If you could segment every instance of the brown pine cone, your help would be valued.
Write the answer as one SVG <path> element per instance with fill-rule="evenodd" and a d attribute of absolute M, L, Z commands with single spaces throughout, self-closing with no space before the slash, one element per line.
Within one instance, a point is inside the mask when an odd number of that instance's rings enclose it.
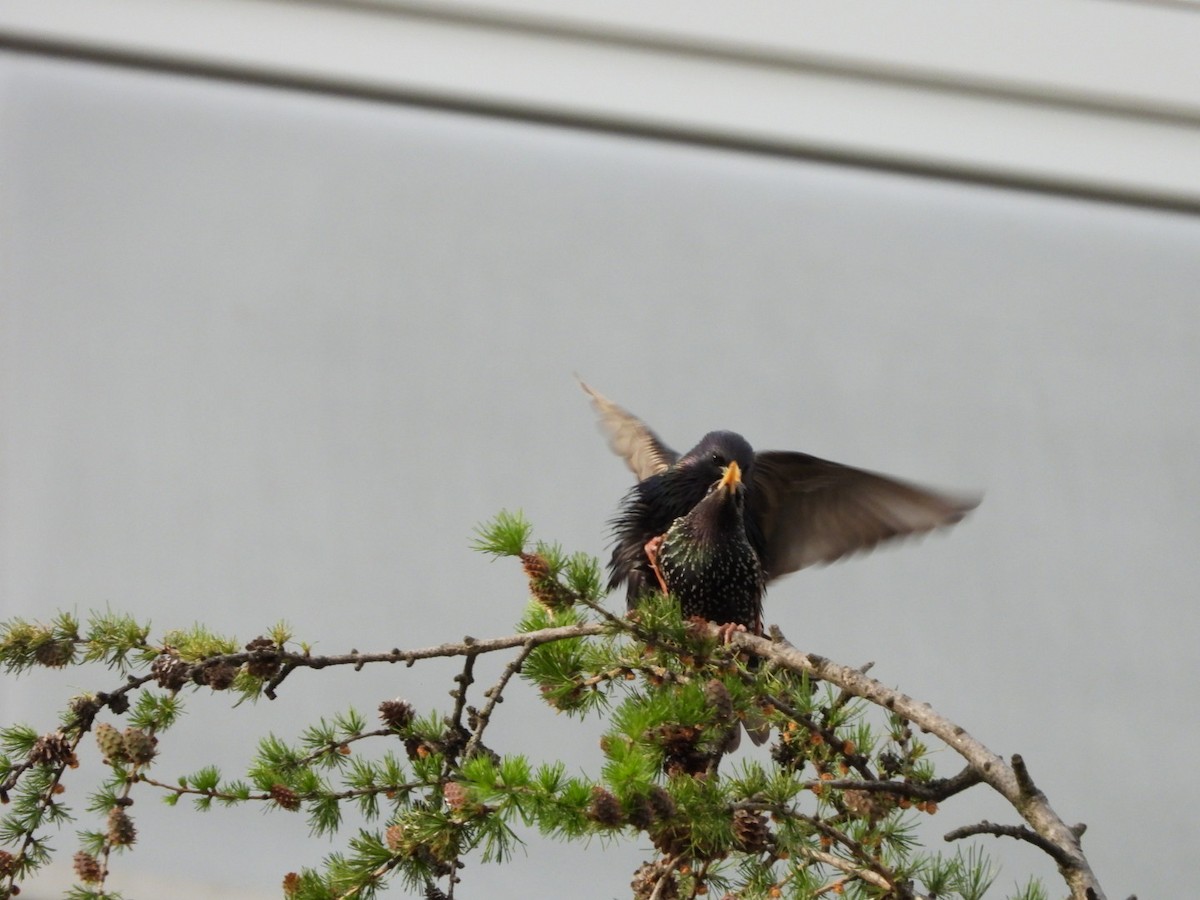
<path fill-rule="evenodd" d="M 41 736 L 35 743 L 29 753 L 29 761 L 35 765 L 46 765 L 53 766 L 67 763 L 73 756 L 71 742 L 61 730 Z"/>
<path fill-rule="evenodd" d="M 74 643 L 69 640 L 51 640 L 38 645 L 34 651 L 34 656 L 37 662 L 46 667 L 58 668 L 66 666 L 74 659 Z"/>
<path fill-rule="evenodd" d="M 411 704 L 400 698 L 383 701 L 379 706 L 379 717 L 384 724 L 394 729 L 402 729 L 410 725 L 415 716 L 415 710 Z"/>
<path fill-rule="evenodd" d="M 656 896 L 665 900 L 675 900 L 679 897 L 677 881 L 674 872 L 667 871 L 665 864 L 660 861 L 643 863 L 635 872 L 631 885 L 634 900 L 647 900 Z M 663 881 L 661 889 L 657 886 Z"/>
<path fill-rule="evenodd" d="M 623 823 L 621 805 L 613 794 L 597 784 L 592 789 L 592 795 L 587 814 L 589 819 L 607 827 L 616 827 Z"/>
<path fill-rule="evenodd" d="M 278 783 L 272 785 L 269 793 L 272 799 L 282 808 L 289 811 L 297 811 L 300 807 L 300 800 L 296 792 L 284 784 Z"/>
<path fill-rule="evenodd" d="M 186 684 L 190 674 L 191 666 L 172 652 L 164 651 L 157 656 L 151 666 L 150 671 L 159 685 L 167 690 L 178 691 Z"/>
<path fill-rule="evenodd" d="M 108 821 L 107 841 L 114 846 L 128 846 L 134 844 L 136 840 L 136 829 L 132 820 L 122 807 L 115 807 L 109 812 Z"/>
<path fill-rule="evenodd" d="M 236 678 L 238 668 L 227 662 L 223 661 L 206 665 L 200 672 L 201 683 L 208 685 L 213 691 L 223 691 L 231 687 Z"/>
<path fill-rule="evenodd" d="M 275 676 L 279 672 L 281 665 L 278 658 L 278 645 L 270 637 L 260 636 L 245 644 L 245 650 L 250 653 L 250 658 L 246 664 L 247 673 L 257 678 L 269 679 Z"/>
<path fill-rule="evenodd" d="M 733 815 L 733 833 L 739 849 L 749 853 L 757 853 L 768 849 L 771 835 L 765 816 L 755 811 L 746 809 L 736 809 Z"/>
<path fill-rule="evenodd" d="M 99 861 L 93 856 L 80 850 L 73 856 L 73 866 L 76 876 L 81 882 L 89 884 L 98 883 L 102 878 L 103 872 Z"/>
<path fill-rule="evenodd" d="M 648 798 L 654 813 L 655 819 L 660 822 L 665 822 L 675 817 L 677 808 L 670 793 L 660 786 L 656 785 L 651 787 Z"/>
<path fill-rule="evenodd" d="M 568 608 L 574 603 L 574 595 L 552 575 L 548 561 L 539 553 L 521 553 L 520 558 L 529 581 L 532 597 L 552 612 Z"/>

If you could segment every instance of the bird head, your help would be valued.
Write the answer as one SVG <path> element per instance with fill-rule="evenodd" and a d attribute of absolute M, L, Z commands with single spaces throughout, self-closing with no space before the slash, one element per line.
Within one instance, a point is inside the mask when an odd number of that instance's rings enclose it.
<path fill-rule="evenodd" d="M 750 444 L 739 434 L 728 431 L 714 431 L 705 435 L 698 444 L 680 458 L 675 467 L 679 471 L 688 473 L 708 485 L 720 480 L 732 463 L 737 463 L 739 480 L 749 479 L 754 462 L 754 452 Z"/>

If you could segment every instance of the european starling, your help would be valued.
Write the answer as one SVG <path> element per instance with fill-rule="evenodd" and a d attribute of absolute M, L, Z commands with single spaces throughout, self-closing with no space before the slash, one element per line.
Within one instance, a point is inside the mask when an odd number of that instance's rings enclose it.
<path fill-rule="evenodd" d="M 885 476 L 796 452 L 778 451 L 755 452 L 743 437 L 730 431 L 711 431 L 683 456 L 668 447 L 644 422 L 581 382 L 593 403 L 614 452 L 621 456 L 638 479 L 614 520 L 615 545 L 609 567 L 609 590 L 627 584 L 627 606 L 634 608 L 642 594 L 661 585 L 650 556 L 663 551 L 657 540 L 675 528 L 673 559 L 682 561 L 686 534 L 733 534 L 732 545 L 721 554 L 743 566 L 750 560 L 739 544 L 747 541 L 762 571 L 756 580 L 743 575 L 737 593 L 728 596 L 715 580 L 705 598 L 702 585 L 681 574 L 682 564 L 667 562 L 664 573 L 667 589 L 688 595 L 688 607 L 714 622 L 745 625 L 758 631 L 758 615 L 747 621 L 747 608 L 756 608 L 766 583 L 808 566 L 833 562 L 889 539 L 922 533 L 958 522 L 979 503 L 979 498 L 946 495 Z M 730 489 L 729 482 L 741 480 L 744 489 Z M 741 534 L 735 522 L 741 512 Z"/>
<path fill-rule="evenodd" d="M 676 519 L 652 552 L 656 557 L 665 588 L 678 600 L 685 618 L 697 616 L 710 621 L 743 626 L 759 632 L 762 597 L 765 591 L 765 575 L 759 556 L 748 539 L 744 521 L 744 487 L 738 463 L 732 459 L 723 470 L 723 475 L 689 513 Z"/>

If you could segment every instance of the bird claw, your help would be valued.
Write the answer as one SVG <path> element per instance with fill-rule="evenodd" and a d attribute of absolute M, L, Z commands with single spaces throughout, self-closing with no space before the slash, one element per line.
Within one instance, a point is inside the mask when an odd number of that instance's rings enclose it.
<path fill-rule="evenodd" d="M 659 535 L 648 541 L 644 546 L 644 551 L 647 557 L 650 567 L 654 574 L 661 590 L 664 595 L 669 593 L 665 580 L 657 563 L 657 558 L 659 549 L 664 540 L 665 535 Z"/>
<path fill-rule="evenodd" d="M 717 627 L 717 634 L 722 644 L 727 646 L 731 643 L 733 632 L 747 632 L 746 626 L 738 623 L 728 622 Z"/>

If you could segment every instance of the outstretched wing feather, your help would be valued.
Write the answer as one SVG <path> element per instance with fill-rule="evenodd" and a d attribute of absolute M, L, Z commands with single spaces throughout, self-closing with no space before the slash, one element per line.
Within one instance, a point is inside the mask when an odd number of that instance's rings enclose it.
<path fill-rule="evenodd" d="M 981 501 L 978 496 L 958 496 L 935 491 L 886 476 L 813 457 L 802 453 L 769 451 L 756 454 L 751 512 L 760 527 L 765 547 L 764 565 L 769 580 L 812 565 L 830 563 L 852 554 L 867 551 L 884 541 L 923 533 L 958 522 Z"/>
<path fill-rule="evenodd" d="M 599 417 L 600 424 L 608 439 L 610 448 L 625 461 L 638 480 L 642 481 L 667 469 L 677 461 L 679 454 L 664 444 L 652 430 L 640 419 L 608 399 L 581 380 L 582 389 L 588 394 Z"/>

